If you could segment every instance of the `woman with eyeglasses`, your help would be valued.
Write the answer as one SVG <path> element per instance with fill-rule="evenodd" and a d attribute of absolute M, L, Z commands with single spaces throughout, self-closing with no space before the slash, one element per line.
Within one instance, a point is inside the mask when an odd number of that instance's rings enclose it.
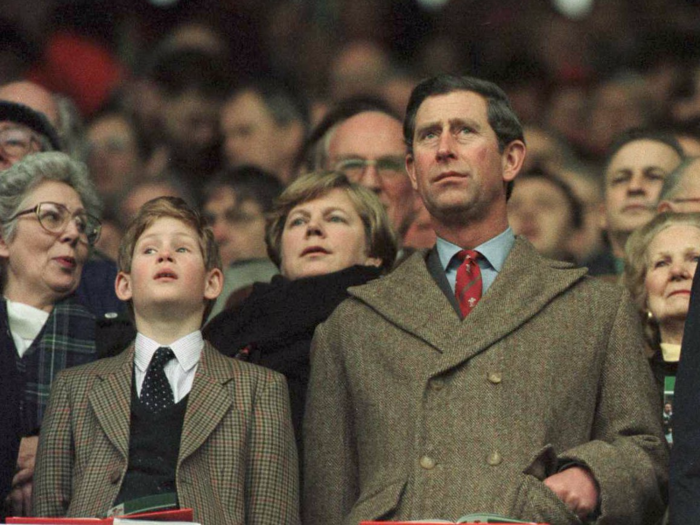
<path fill-rule="evenodd" d="M 26 515 L 30 513 L 31 487 L 38 434 L 52 382 L 60 370 L 92 361 L 96 358 L 96 318 L 72 296 L 81 280 L 81 272 L 90 252 L 100 233 L 100 203 L 85 166 L 62 153 L 50 152 L 29 155 L 0 174 L 0 288 L 2 295 L 0 302 L 0 363 L 2 369 L 0 426 L 9 442 L 21 438 L 17 463 L 7 510 L 10 515 Z M 17 421 L 13 428 L 8 428 L 4 421 Z M 0 487 L 1 493 L 8 487 Z"/>

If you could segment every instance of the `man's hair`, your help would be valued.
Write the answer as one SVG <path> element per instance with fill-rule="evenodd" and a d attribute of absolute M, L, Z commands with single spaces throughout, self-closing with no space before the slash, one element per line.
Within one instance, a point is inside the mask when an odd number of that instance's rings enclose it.
<path fill-rule="evenodd" d="M 415 131 L 416 115 L 423 102 L 429 97 L 447 94 L 458 91 L 469 91 L 480 95 L 486 99 L 487 105 L 487 116 L 489 124 L 497 136 L 500 153 L 504 150 L 507 145 L 516 140 L 524 141 L 522 126 L 505 93 L 494 83 L 473 77 L 443 74 L 424 80 L 414 88 L 409 100 L 404 121 L 404 138 L 409 154 L 413 154 L 413 138 Z"/>
<path fill-rule="evenodd" d="M 661 212 L 649 222 L 632 233 L 625 246 L 624 271 L 622 277 L 622 282 L 629 290 L 643 322 L 646 340 L 653 349 L 657 349 L 660 342 L 660 335 L 658 323 L 648 313 L 647 302 L 648 294 L 645 284 L 646 275 L 649 264 L 647 249 L 656 236 L 664 230 L 675 225 L 688 225 L 700 229 L 700 213 L 685 213 Z"/>
<path fill-rule="evenodd" d="M 370 112 L 382 113 L 401 123 L 401 118 L 391 108 L 387 103 L 380 99 L 366 96 L 347 98 L 335 104 L 325 116 L 311 132 L 300 150 L 294 164 L 294 172 L 304 169 L 314 171 L 328 169 L 328 150 L 333 131 L 344 122 L 357 115 Z"/>
<path fill-rule="evenodd" d="M 120 244 L 117 263 L 119 271 L 127 274 L 131 273 L 134 250 L 137 243 L 142 234 L 158 220 L 164 218 L 170 218 L 180 221 L 194 230 L 202 253 L 205 269 L 208 272 L 216 268 L 221 269 L 222 265 L 217 245 L 212 231 L 204 218 L 181 198 L 165 196 L 150 200 L 141 208 L 137 215 L 128 226 Z M 206 319 L 214 306 L 215 300 L 207 300 L 203 319 Z M 133 305 L 130 300 L 128 307 L 133 316 Z"/>
<path fill-rule="evenodd" d="M 664 180 L 658 201 L 668 200 L 675 196 L 679 184 L 691 166 L 700 160 L 700 157 L 696 156 L 692 156 L 690 157 L 685 157 L 682 161 L 672 172 L 668 174 Z"/>
<path fill-rule="evenodd" d="M 257 79 L 245 83 L 235 88 L 227 99 L 232 100 L 243 93 L 250 92 L 257 94 L 261 99 L 277 124 L 281 126 L 287 126 L 294 122 L 300 122 L 303 126 L 305 136 L 310 124 L 310 118 L 307 100 L 294 88 L 288 83 L 275 79 Z"/>
<path fill-rule="evenodd" d="M 4 100 L 0 100 L 0 121 L 7 121 L 26 126 L 30 129 L 38 136 L 41 148 L 41 151 L 58 151 L 62 149 L 60 140 L 55 129 L 43 113 L 34 110 L 28 106 L 22 104 Z"/>
<path fill-rule="evenodd" d="M 183 49 L 167 50 L 155 56 L 148 75 L 168 97 L 177 97 L 189 91 L 193 91 L 206 97 L 223 100 L 229 88 L 230 82 L 229 71 L 226 65 L 224 57 L 200 49 Z"/>
<path fill-rule="evenodd" d="M 87 212 L 97 218 L 101 217 L 102 205 L 94 185 L 89 176 L 87 168 L 84 164 L 73 159 L 65 153 L 57 152 L 42 152 L 28 155 L 0 174 L 0 234 L 4 239 L 9 240 L 13 238 L 17 222 L 7 220 L 20 211 L 30 194 L 41 184 L 46 181 L 63 182 L 75 190 Z"/>
<path fill-rule="evenodd" d="M 576 196 L 571 187 L 565 180 L 542 168 L 535 168 L 522 173 L 515 182 L 516 187 L 520 180 L 531 180 L 538 179 L 546 181 L 560 190 L 564 196 L 570 212 L 570 216 L 571 226 L 576 230 L 580 230 L 583 225 L 583 207 L 578 197 Z"/>
<path fill-rule="evenodd" d="M 611 161 L 620 150 L 627 145 L 633 142 L 645 140 L 662 143 L 670 147 L 678 154 L 681 159 L 685 156 L 680 144 L 673 134 L 654 129 L 644 128 L 632 128 L 621 133 L 614 138 L 609 148 L 604 164 L 603 174 L 607 174 Z"/>
<path fill-rule="evenodd" d="M 263 213 L 267 213 L 272 210 L 275 199 L 282 193 L 284 186 L 274 175 L 255 166 L 248 166 L 229 168 L 215 176 L 205 187 L 203 203 L 205 203 L 217 194 L 218 190 L 224 187 L 229 188 L 234 191 L 238 202 L 253 201 L 259 205 Z"/>
<path fill-rule="evenodd" d="M 305 174 L 292 183 L 277 200 L 274 208 L 268 219 L 266 227 L 266 241 L 269 257 L 279 268 L 282 263 L 281 252 L 282 238 L 287 218 L 292 209 L 299 205 L 325 196 L 335 189 L 343 190 L 354 206 L 364 225 L 367 255 L 381 260 L 382 271 L 389 271 L 395 262 L 397 250 L 397 241 L 384 208 L 375 193 L 360 185 L 352 182 L 343 174 L 338 172 L 319 172 Z"/>
<path fill-rule="evenodd" d="M 497 137 L 499 149 L 501 154 L 512 141 L 519 140 L 525 142 L 522 126 L 509 101 L 504 91 L 494 83 L 474 77 L 442 74 L 424 80 L 416 86 L 411 94 L 407 107 L 403 127 L 404 139 L 409 154 L 413 155 L 413 139 L 415 131 L 417 112 L 424 101 L 429 97 L 461 91 L 473 92 L 485 98 L 487 105 L 487 120 Z M 506 184 L 506 198 L 512 193 L 512 180 Z"/>

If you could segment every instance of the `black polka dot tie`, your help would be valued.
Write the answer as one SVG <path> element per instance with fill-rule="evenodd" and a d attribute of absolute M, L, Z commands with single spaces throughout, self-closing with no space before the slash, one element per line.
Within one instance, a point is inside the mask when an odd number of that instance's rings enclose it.
<path fill-rule="evenodd" d="M 174 405 L 174 398 L 172 389 L 166 376 L 164 370 L 165 365 L 176 356 L 169 347 L 159 347 L 155 353 L 150 363 L 142 386 L 140 400 L 150 410 L 155 413 L 159 412 Z"/>

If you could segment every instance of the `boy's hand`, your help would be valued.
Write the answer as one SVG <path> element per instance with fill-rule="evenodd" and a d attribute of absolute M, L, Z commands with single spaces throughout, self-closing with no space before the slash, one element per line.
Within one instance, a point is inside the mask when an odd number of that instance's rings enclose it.
<path fill-rule="evenodd" d="M 13 516 L 29 516 L 31 512 L 32 485 L 34 472 L 36 455 L 38 444 L 38 436 L 31 436 L 22 438 L 19 451 L 17 465 L 17 471 L 12 481 L 12 489 L 7 499 L 7 503 L 11 510 Z"/>

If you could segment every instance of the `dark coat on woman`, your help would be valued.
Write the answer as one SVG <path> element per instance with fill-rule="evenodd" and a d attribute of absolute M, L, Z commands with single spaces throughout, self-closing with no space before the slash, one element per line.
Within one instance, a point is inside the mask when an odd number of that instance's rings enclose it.
<path fill-rule="evenodd" d="M 336 307 L 348 296 L 347 289 L 352 286 L 362 285 L 380 276 L 381 269 L 369 266 L 354 266 L 334 273 L 291 281 L 281 276 L 275 276 L 270 283 L 255 283 L 251 295 L 238 307 L 224 311 L 215 317 L 204 329 L 204 337 L 225 355 L 243 359 L 285 374 L 289 387 L 292 415 L 297 443 L 301 443 L 301 428 L 310 368 L 309 359 L 310 344 L 317 325 L 326 320 Z"/>

